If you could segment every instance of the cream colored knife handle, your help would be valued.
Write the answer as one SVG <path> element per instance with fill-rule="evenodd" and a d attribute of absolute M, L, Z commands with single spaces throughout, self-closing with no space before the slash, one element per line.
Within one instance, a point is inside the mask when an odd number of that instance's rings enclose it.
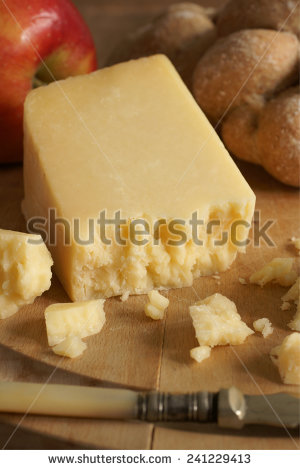
<path fill-rule="evenodd" d="M 13 382 L 0 382 L 0 412 L 8 412 L 34 414 L 111 419 L 137 419 L 151 422 L 164 421 L 185 421 L 206 422 L 217 421 L 217 394 L 205 392 L 186 394 L 173 394 L 157 392 L 151 392 L 139 393 L 128 390 L 91 387 Z"/>
<path fill-rule="evenodd" d="M 219 426 L 230 428 L 240 428 L 248 424 L 260 424 L 295 428 L 299 426 L 299 399 L 285 394 L 279 394 L 264 396 L 253 396 L 245 395 L 233 386 L 227 390 L 222 390 L 218 393 L 202 392 L 186 394 L 172 394 L 155 391 L 151 392 L 140 393 L 128 390 L 64 385 L 38 384 L 15 382 L 0 382 L 0 412 L 96 418 L 109 419 L 136 419 L 152 422 L 164 422 L 168 421 L 187 422 L 218 422 Z"/>
<path fill-rule="evenodd" d="M 0 382 L 0 412 L 39 414 L 63 416 L 84 417 L 111 419 L 131 419 L 136 418 L 138 393 L 128 390 L 78 386 L 49 384 L 40 384 L 16 382 Z"/>

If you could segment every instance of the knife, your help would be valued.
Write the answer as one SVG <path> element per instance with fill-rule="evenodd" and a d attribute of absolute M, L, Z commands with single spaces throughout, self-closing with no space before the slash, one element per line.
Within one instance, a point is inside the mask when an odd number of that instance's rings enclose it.
<path fill-rule="evenodd" d="M 215 393 L 211 392 L 201 392 L 185 394 L 173 394 L 156 391 L 148 392 L 138 392 L 130 390 L 66 385 L 28 383 L 17 382 L 0 382 L 0 412 L 95 418 L 126 420 L 138 420 L 152 422 L 181 422 L 218 423 L 219 427 L 239 429 L 248 424 L 278 426 L 290 428 L 297 428 L 300 424 L 300 400 L 295 396 L 283 393 L 267 395 L 245 395 L 235 387 Z"/>

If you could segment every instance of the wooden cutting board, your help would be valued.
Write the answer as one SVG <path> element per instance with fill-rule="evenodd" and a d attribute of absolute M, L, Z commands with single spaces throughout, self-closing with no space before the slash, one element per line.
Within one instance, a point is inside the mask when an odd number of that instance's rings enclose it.
<path fill-rule="evenodd" d="M 240 255 L 230 270 L 222 274 L 220 281 L 212 278 L 202 278 L 195 281 L 193 287 L 168 291 L 170 306 L 164 321 L 154 323 L 143 314 L 146 296 L 132 296 L 125 303 L 116 298 L 107 300 L 105 307 L 107 320 L 102 333 L 87 339 L 88 348 L 82 357 L 75 360 L 61 358 L 53 354 L 47 344 L 43 313 L 46 306 L 52 303 L 69 301 L 55 275 L 50 290 L 30 306 L 24 307 L 14 316 L 0 323 L 0 350 L 2 358 L 0 369 L 0 380 L 17 380 L 122 386 L 140 389 L 158 389 L 176 392 L 186 392 L 200 390 L 217 390 L 234 384 L 245 392 L 254 394 L 296 391 L 295 387 L 282 384 L 276 368 L 268 357 L 270 349 L 281 342 L 285 335 L 291 332 L 286 326 L 295 311 L 282 312 L 280 298 L 286 290 L 273 284 L 262 289 L 257 286 L 239 284 L 238 277 L 247 278 L 255 270 L 276 256 L 296 257 L 297 252 L 288 240 L 293 236 L 300 236 L 299 192 L 276 182 L 260 168 L 251 165 L 239 163 L 241 170 L 256 194 L 260 220 L 255 219 L 251 233 L 251 243 L 245 255 Z M 221 431 L 214 426 L 159 426 L 137 423 L 113 423 L 101 421 L 40 417 L 26 417 L 18 430 L 9 441 L 8 446 L 24 446 L 31 441 L 32 433 L 39 432 L 39 437 L 47 435 L 64 440 L 62 446 L 76 445 L 91 448 L 224 448 L 296 448 L 300 443 L 295 435 L 289 436 L 284 429 L 263 430 L 253 427 L 242 433 Z M 268 317 L 276 330 L 267 340 L 255 333 L 241 346 L 215 348 L 210 358 L 202 364 L 194 363 L 189 356 L 189 350 L 198 344 L 187 309 L 192 303 L 215 292 L 219 292 L 234 300 L 244 321 L 250 326 L 257 318 Z M 101 52 L 100 39 L 108 39 L 120 24 L 119 37 L 127 24 L 134 27 L 160 7 L 162 2 L 143 2 L 144 10 L 137 0 L 131 0 L 124 7 L 122 2 L 94 1 L 77 2 L 95 34 L 96 41 Z M 0 168 L 0 228 L 25 231 L 25 223 L 19 208 L 23 193 L 21 166 L 9 166 Z M 21 416 L 2 415 L 2 433 L 0 425 L 0 444 L 5 443 Z M 253 245 L 258 229 L 266 220 L 273 220 L 273 224 L 267 233 L 274 243 L 271 247 L 262 242 L 260 247 Z M 40 448 L 59 444 L 47 444 L 40 440 Z"/>

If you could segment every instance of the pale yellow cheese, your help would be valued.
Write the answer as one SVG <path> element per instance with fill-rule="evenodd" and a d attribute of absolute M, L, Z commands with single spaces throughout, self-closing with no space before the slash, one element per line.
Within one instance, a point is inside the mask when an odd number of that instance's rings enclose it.
<path fill-rule="evenodd" d="M 296 331 L 300 332 L 300 304 L 297 305 L 297 310 L 295 315 L 293 319 L 288 323 L 289 328 Z"/>
<path fill-rule="evenodd" d="M 83 338 L 100 332 L 105 322 L 104 300 L 91 300 L 93 301 L 88 301 L 73 303 L 67 303 L 53 304 L 46 308 L 45 315 L 47 334 L 49 346 L 53 346 L 64 341 L 71 336 L 76 336 L 80 338 Z"/>
<path fill-rule="evenodd" d="M 24 233 L 0 229 L 0 319 L 6 318 L 17 312 L 20 307 L 34 302 L 35 298 L 50 288 L 52 275 L 51 271 L 51 267 L 53 263 L 51 256 L 44 243 L 40 235 L 35 235 Z"/>
<path fill-rule="evenodd" d="M 155 290 L 151 290 L 153 291 L 148 292 L 148 295 L 149 301 L 145 306 L 144 310 L 146 315 L 154 320 L 159 320 L 163 319 L 165 310 L 168 307 L 169 303 L 169 299 L 168 299 Z"/>
<path fill-rule="evenodd" d="M 190 350 L 190 357 L 199 363 L 200 363 L 204 360 L 210 357 L 211 352 L 211 348 L 208 346 L 199 346 Z"/>
<path fill-rule="evenodd" d="M 161 310 L 165 310 L 168 307 L 169 303 L 169 299 L 168 299 L 157 291 L 155 290 L 153 290 L 148 293 L 149 300 L 152 305 Z"/>
<path fill-rule="evenodd" d="M 263 337 L 265 338 L 273 333 L 273 328 L 269 319 L 267 318 L 261 318 L 253 322 L 253 326 L 255 330 L 261 333 L 262 333 Z"/>
<path fill-rule="evenodd" d="M 145 305 L 144 309 L 146 316 L 154 320 L 160 320 L 164 318 L 164 310 L 156 307 L 149 302 Z"/>
<path fill-rule="evenodd" d="M 271 350 L 271 358 L 278 367 L 281 378 L 284 383 L 289 384 L 300 385 L 300 333 L 292 333 L 284 339 L 281 345 L 277 346 Z"/>
<path fill-rule="evenodd" d="M 290 301 L 299 302 L 300 298 L 300 277 L 298 277 L 292 286 L 281 298 L 284 301 Z"/>
<path fill-rule="evenodd" d="M 289 301 L 294 301 L 297 306 L 297 308 L 296 313 L 294 317 L 288 324 L 289 328 L 293 330 L 300 331 L 300 277 L 298 277 L 294 284 L 292 286 L 284 296 L 282 296 L 283 303 L 281 307 L 282 310 L 284 310 L 287 303 L 290 307 Z"/>
<path fill-rule="evenodd" d="M 253 334 L 253 331 L 242 321 L 240 316 L 237 311 L 236 305 L 228 298 L 218 293 L 197 302 L 195 305 L 189 307 L 189 311 L 192 318 L 194 329 L 195 327 L 196 337 L 200 346 L 208 346 L 213 347 L 219 345 L 224 345 L 228 344 L 235 345 L 242 344 L 249 335 Z"/>
<path fill-rule="evenodd" d="M 80 337 L 76 336 L 69 336 L 63 341 L 52 347 L 53 352 L 58 355 L 63 356 L 65 356 L 71 358 L 75 358 L 79 356 L 85 351 L 87 347 L 86 343 L 84 343 Z"/>
<path fill-rule="evenodd" d="M 242 176 L 216 133 L 196 103 L 169 60 L 163 54 L 115 65 L 85 76 L 74 77 L 31 91 L 26 100 L 24 112 L 24 172 L 25 196 L 23 211 L 27 219 L 37 215 L 47 218 L 52 229 L 57 229 L 57 243 L 51 245 L 56 272 L 72 300 L 83 300 L 121 295 L 145 293 L 155 288 L 190 286 L 194 278 L 226 270 L 234 260 L 238 251 L 245 252 L 245 246 L 236 246 L 247 237 L 255 205 L 255 196 Z M 76 235 L 75 220 L 80 223 L 80 238 L 89 241 L 89 218 L 93 224 L 104 209 L 108 218 L 112 218 L 115 212 L 120 210 L 125 222 L 120 225 L 120 232 L 127 246 L 118 244 L 112 228 L 105 233 L 112 243 L 108 245 L 101 241 L 99 227 L 96 223 L 96 234 L 91 243 L 79 244 Z M 185 239 L 182 246 L 172 246 L 166 242 L 168 232 L 165 224 L 156 233 L 154 224 L 158 219 L 169 223 L 179 218 L 183 221 Z M 129 236 L 131 223 L 142 217 L 149 225 L 147 245 L 134 245 Z M 49 215 L 49 208 L 56 208 L 56 216 L 68 221 L 71 225 L 69 246 L 63 246 L 64 227 L 60 224 L 56 225 Z M 193 241 L 190 219 L 195 212 L 202 223 L 196 226 L 196 232 L 203 246 Z M 210 221 L 219 221 L 220 226 L 207 229 Z M 225 230 L 224 244 L 215 245 L 214 241 L 221 239 Z M 238 229 L 232 232 L 231 227 L 235 222 Z"/>
<path fill-rule="evenodd" d="M 299 250 L 299 255 L 300 253 L 300 238 L 292 237 L 291 240 L 296 249 Z"/>
<path fill-rule="evenodd" d="M 267 282 L 272 282 L 277 283 L 283 286 L 288 286 L 292 285 L 295 281 L 297 277 L 297 273 L 293 268 L 294 258 L 275 258 L 264 266 L 258 271 L 252 274 L 250 278 L 250 283 L 259 284 L 262 288 Z"/>

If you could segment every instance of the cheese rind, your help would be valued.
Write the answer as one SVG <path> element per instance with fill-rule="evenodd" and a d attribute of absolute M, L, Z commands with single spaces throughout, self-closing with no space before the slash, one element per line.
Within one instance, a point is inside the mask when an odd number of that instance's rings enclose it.
<path fill-rule="evenodd" d="M 36 235 L 0 229 L 0 319 L 6 318 L 17 312 L 20 307 L 33 303 L 36 297 L 40 296 L 42 293 L 50 288 L 52 275 L 51 268 L 53 262 L 50 254 L 40 235 Z"/>
<path fill-rule="evenodd" d="M 106 238 L 111 238 L 111 245 L 104 244 L 97 229 L 93 242 L 86 244 L 78 243 L 75 227 L 71 224 L 70 246 L 63 246 L 63 228 L 57 226 L 57 242 L 51 246 L 57 274 L 72 300 L 85 300 L 119 295 L 146 293 L 155 288 L 171 288 L 191 285 L 194 278 L 226 270 L 234 260 L 238 251 L 246 250 L 238 243 L 247 237 L 255 205 L 255 196 L 242 176 L 214 130 L 183 83 L 170 61 L 162 54 L 106 68 L 85 76 L 74 77 L 31 91 L 27 97 L 24 110 L 24 177 L 25 195 L 23 210 L 26 217 L 41 216 L 48 220 L 48 234 L 55 225 L 49 214 L 49 208 L 57 209 L 57 216 L 68 221 L 79 220 L 81 228 L 80 238 L 86 240 L 90 221 L 95 222 L 103 209 L 110 220 L 118 210 L 125 222 L 120 229 L 127 245 L 121 247 L 107 228 Z M 166 228 L 158 233 L 157 244 L 154 227 L 157 220 L 164 220 L 168 224 L 176 219 L 184 220 L 186 240 L 181 247 L 166 244 Z M 149 225 L 148 245 L 132 244 L 129 234 L 132 220 L 144 219 Z M 203 224 L 196 227 L 203 247 L 194 242 L 189 221 L 195 212 Z M 225 230 L 229 239 L 219 246 L 214 243 L 222 234 Z M 213 219 L 221 224 L 210 232 L 206 229 Z M 241 222 L 233 234 L 230 228 L 236 222 Z"/>
<path fill-rule="evenodd" d="M 292 333 L 284 339 L 281 345 L 277 346 L 271 350 L 271 357 L 274 363 L 278 366 L 279 372 L 283 382 L 286 384 L 300 385 L 300 333 Z"/>
<path fill-rule="evenodd" d="M 67 357 L 71 358 L 75 358 L 79 356 L 85 351 L 87 347 L 86 343 L 85 343 L 78 337 L 69 336 L 63 341 L 52 347 L 53 352 L 58 355 Z"/>
<path fill-rule="evenodd" d="M 103 308 L 105 300 L 93 300 L 82 302 L 53 304 L 46 308 L 45 315 L 47 334 L 49 346 L 53 346 L 64 341 L 71 336 L 75 336 L 81 338 L 92 335 L 100 332 L 105 322 L 105 313 Z"/>
<path fill-rule="evenodd" d="M 195 305 L 189 307 L 189 311 L 192 318 L 194 329 L 195 327 L 196 336 L 200 346 L 208 346 L 213 347 L 219 345 L 224 345 L 228 344 L 235 345 L 242 344 L 248 336 L 254 333 L 242 320 L 237 311 L 236 305 L 228 298 L 218 293 L 197 302 Z"/>

